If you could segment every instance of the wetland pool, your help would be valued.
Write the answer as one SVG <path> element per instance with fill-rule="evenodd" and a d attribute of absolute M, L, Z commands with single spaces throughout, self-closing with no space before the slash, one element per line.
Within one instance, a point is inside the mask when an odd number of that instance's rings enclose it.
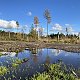
<path fill-rule="evenodd" d="M 65 64 L 69 66 L 70 65 L 71 65 L 75 68 L 80 68 L 80 53 L 76 53 L 68 52 L 62 50 L 54 49 L 42 48 L 44 49 L 29 49 L 27 48 L 21 52 L 17 53 L 13 52 L 0 52 L 1 53 L 4 55 L 0 56 L 0 66 L 6 66 L 9 70 L 10 71 L 3 75 L 0 75 L 0 80 L 4 80 L 4 78 L 9 79 L 7 78 L 11 78 L 11 80 L 17 80 L 22 79 L 20 80 L 25 80 L 26 76 L 27 78 L 31 77 L 38 72 L 40 72 L 40 73 L 45 71 L 46 69 L 44 65 L 45 64 L 49 64 L 56 63 L 60 60 Z M 15 67 L 12 66 L 13 62 L 17 59 L 22 60 L 24 61 L 17 66 Z M 25 60 L 26 58 L 27 60 L 27 61 Z"/>

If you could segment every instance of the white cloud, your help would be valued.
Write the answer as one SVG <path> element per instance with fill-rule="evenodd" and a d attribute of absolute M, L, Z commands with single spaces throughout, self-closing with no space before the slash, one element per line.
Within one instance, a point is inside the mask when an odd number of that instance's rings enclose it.
<path fill-rule="evenodd" d="M 23 25 L 27 28 L 28 28 L 28 25 Z"/>
<path fill-rule="evenodd" d="M 35 27 L 34 30 L 38 31 L 42 30 L 42 32 L 43 32 L 45 28 L 39 27 Z"/>
<path fill-rule="evenodd" d="M 35 27 L 34 30 L 39 31 L 39 27 Z"/>
<path fill-rule="evenodd" d="M 73 36 L 74 34 L 78 36 L 80 34 L 77 32 L 72 32 Z"/>
<path fill-rule="evenodd" d="M 73 31 L 72 27 L 68 27 L 68 32 L 73 32 Z"/>
<path fill-rule="evenodd" d="M 73 33 L 72 32 L 74 31 L 72 27 L 73 26 L 69 24 L 65 24 L 66 28 L 67 28 L 67 32 Z"/>
<path fill-rule="evenodd" d="M 52 29 L 58 31 L 62 31 L 62 26 L 61 25 L 56 23 L 56 24 L 53 25 Z"/>
<path fill-rule="evenodd" d="M 16 21 L 12 20 L 12 21 L 1 20 L 0 18 L 0 27 L 3 28 L 17 28 L 17 26 Z"/>
<path fill-rule="evenodd" d="M 28 12 L 27 14 L 28 16 L 32 16 L 32 12 Z"/>

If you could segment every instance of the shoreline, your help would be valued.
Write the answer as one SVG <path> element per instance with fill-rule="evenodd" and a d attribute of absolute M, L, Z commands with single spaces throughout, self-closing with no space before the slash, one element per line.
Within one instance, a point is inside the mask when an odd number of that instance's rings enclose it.
<path fill-rule="evenodd" d="M 67 52 L 80 53 L 80 45 L 78 44 L 66 44 L 54 43 L 44 43 L 40 44 L 36 43 L 36 45 L 32 44 L 28 44 L 27 46 L 33 48 L 44 48 L 57 49 L 67 51 Z"/>
<path fill-rule="evenodd" d="M 0 41 L 0 53 L 1 51 L 3 52 L 7 51 L 5 52 L 19 52 L 27 48 L 48 48 L 55 49 L 64 50 L 68 52 L 80 53 L 80 44 L 65 44 L 61 43 L 63 44 L 59 43 L 51 43 L 37 42 L 28 42 L 14 41 Z"/>

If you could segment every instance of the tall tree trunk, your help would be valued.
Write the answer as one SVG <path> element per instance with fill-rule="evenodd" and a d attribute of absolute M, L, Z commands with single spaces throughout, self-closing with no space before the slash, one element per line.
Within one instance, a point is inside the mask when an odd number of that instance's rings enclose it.
<path fill-rule="evenodd" d="M 38 41 L 39 39 L 39 30 L 38 32 Z"/>
<path fill-rule="evenodd" d="M 10 38 L 10 30 L 9 32 L 9 40 Z"/>
<path fill-rule="evenodd" d="M 25 35 L 23 32 L 23 40 Z"/>
<path fill-rule="evenodd" d="M 18 26 L 17 28 L 17 40 L 18 38 Z"/>
<path fill-rule="evenodd" d="M 37 30 L 36 31 L 37 37 L 37 41 L 39 39 L 38 30 L 38 26 L 36 25 Z"/>
<path fill-rule="evenodd" d="M 47 22 L 47 44 L 48 42 L 48 20 Z"/>
<path fill-rule="evenodd" d="M 58 33 L 58 38 L 57 39 L 59 43 L 59 31 Z"/>

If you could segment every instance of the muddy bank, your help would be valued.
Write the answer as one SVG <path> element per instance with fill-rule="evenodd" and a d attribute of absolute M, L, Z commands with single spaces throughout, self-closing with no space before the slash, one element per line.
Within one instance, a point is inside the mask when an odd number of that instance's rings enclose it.
<path fill-rule="evenodd" d="M 80 44 L 63 44 L 55 43 L 57 44 L 53 43 L 55 44 L 51 43 L 37 42 L 26 42 L 12 41 L 6 41 L 8 42 L 4 41 L 6 42 L 2 41 L 4 42 L 0 42 L 0 51 L 5 51 L 9 52 L 7 51 L 12 52 L 16 52 L 24 50 L 26 48 L 53 48 L 67 51 L 71 52 L 75 52 L 80 53 Z"/>
<path fill-rule="evenodd" d="M 31 48 L 50 48 L 54 49 L 52 48 L 63 50 L 70 52 L 80 53 L 80 44 L 61 44 L 57 43 L 55 44 L 47 43 L 49 44 L 45 43 L 28 43 L 27 46 Z"/>
<path fill-rule="evenodd" d="M 57 49 L 64 50 L 69 52 L 80 53 L 80 45 L 78 44 L 47 44 L 48 49 L 49 48 L 53 48 Z"/>
<path fill-rule="evenodd" d="M 26 48 L 26 44 L 23 42 L 19 42 L 15 41 L 17 42 L 13 41 L 8 41 L 10 42 L 6 41 L 4 42 L 0 42 L 0 51 L 4 52 L 2 51 L 7 52 L 18 52 L 24 50 Z"/>

